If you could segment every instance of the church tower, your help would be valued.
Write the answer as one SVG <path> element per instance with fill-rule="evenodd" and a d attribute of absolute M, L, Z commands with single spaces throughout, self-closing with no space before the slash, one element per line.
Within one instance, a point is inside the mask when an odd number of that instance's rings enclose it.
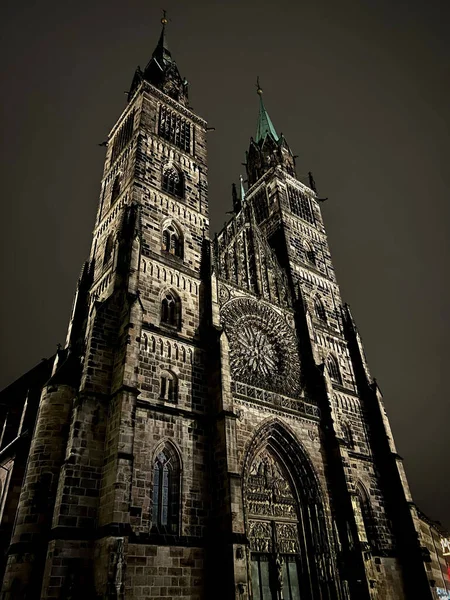
<path fill-rule="evenodd" d="M 426 553 L 419 543 L 417 514 L 392 437 L 379 388 L 369 373 L 359 335 L 347 305 L 343 305 L 331 260 L 318 195 L 311 175 L 308 187 L 297 178 L 294 154 L 268 115 L 258 82 L 259 112 L 255 139 L 251 139 L 246 161 L 248 189 L 233 187 L 233 216 L 213 242 L 209 241 L 206 144 L 207 124 L 189 105 L 187 80 L 182 78 L 167 43 L 165 15 L 159 41 L 145 69 L 136 69 L 125 108 L 109 135 L 91 251 L 79 280 L 65 347 L 58 349 L 52 373 L 42 392 L 9 548 L 1 600 L 78 599 L 152 600 L 166 598 L 189 600 L 377 600 L 433 598 L 425 567 Z"/>
<path fill-rule="evenodd" d="M 332 263 L 317 192 L 311 173 L 308 187 L 297 178 L 295 158 L 284 136 L 278 134 L 266 110 L 258 80 L 259 113 L 255 138 L 251 139 L 246 162 L 248 190 L 234 195 L 234 216 L 214 240 L 213 307 L 214 323 L 220 330 L 222 392 L 217 406 L 224 416 L 214 450 L 222 448 L 218 487 L 222 497 L 221 526 L 231 532 L 234 581 L 244 598 L 276 600 L 354 598 L 434 598 L 425 570 L 426 550 L 419 545 L 417 513 L 412 501 L 400 458 L 396 452 L 379 389 L 369 373 L 361 343 L 348 306 L 343 306 Z"/>
<path fill-rule="evenodd" d="M 90 256 L 79 281 L 66 347 L 59 350 L 51 380 L 44 387 L 6 568 L 2 598 L 111 598 L 176 597 L 183 588 L 183 597 L 198 598 L 203 594 L 203 557 L 208 494 L 207 398 L 204 365 L 205 350 L 201 334 L 206 318 L 209 268 L 206 145 L 206 123 L 189 106 L 187 81 L 181 77 L 166 40 L 166 21 L 163 17 L 161 37 L 145 70 L 137 69 L 128 96 L 128 103 L 109 135 L 98 210 Z"/>

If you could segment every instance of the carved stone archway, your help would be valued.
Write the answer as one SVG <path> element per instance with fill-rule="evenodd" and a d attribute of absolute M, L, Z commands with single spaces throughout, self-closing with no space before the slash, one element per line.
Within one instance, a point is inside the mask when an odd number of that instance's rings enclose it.
<path fill-rule="evenodd" d="M 328 533 L 319 483 L 309 459 L 299 443 L 283 424 L 278 421 L 272 421 L 261 428 L 255 435 L 248 451 L 245 463 L 243 493 L 247 537 L 249 541 L 249 571 L 251 595 L 251 600 L 316 600 L 335 599 L 339 597 L 335 580 L 334 557 Z"/>

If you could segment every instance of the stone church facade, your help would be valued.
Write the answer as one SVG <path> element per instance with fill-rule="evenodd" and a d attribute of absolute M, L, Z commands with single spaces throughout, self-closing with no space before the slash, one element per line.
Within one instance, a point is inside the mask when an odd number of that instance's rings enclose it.
<path fill-rule="evenodd" d="M 34 415 L 26 451 L 17 452 L 21 431 L 0 448 L 3 486 L 4 556 L 2 600 L 49 598 L 226 600 L 434 599 L 435 595 L 426 572 L 424 549 L 418 540 L 419 522 L 376 382 L 371 378 L 360 339 L 348 306 L 341 301 L 313 178 L 307 186 L 296 178 L 295 159 L 285 138 L 278 134 L 264 106 L 261 89 L 257 132 L 246 155 L 247 189 L 233 190 L 234 215 L 212 242 L 209 238 L 206 137 L 208 124 L 189 108 L 187 82 L 182 78 L 166 44 L 164 19 L 160 40 L 145 70 L 136 70 L 125 108 L 109 136 L 91 252 L 79 280 L 65 348 L 59 348 L 51 371 L 42 365 L 33 403 L 23 403 L 23 414 Z M 10 473 L 16 460 L 17 482 L 9 489 L 5 469 Z M 26 383 L 11 387 L 8 398 L 27 388 Z"/>

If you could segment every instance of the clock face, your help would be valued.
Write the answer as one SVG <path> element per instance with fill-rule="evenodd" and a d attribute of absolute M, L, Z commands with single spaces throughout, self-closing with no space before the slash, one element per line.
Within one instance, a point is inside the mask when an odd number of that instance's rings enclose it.
<path fill-rule="evenodd" d="M 222 320 L 228 339 L 230 347 L 230 362 L 233 378 L 238 381 L 244 382 L 260 388 L 295 396 L 299 392 L 300 365 L 295 335 L 292 330 L 278 313 L 267 305 L 253 298 L 241 298 L 228 302 L 223 308 L 221 314 Z"/>

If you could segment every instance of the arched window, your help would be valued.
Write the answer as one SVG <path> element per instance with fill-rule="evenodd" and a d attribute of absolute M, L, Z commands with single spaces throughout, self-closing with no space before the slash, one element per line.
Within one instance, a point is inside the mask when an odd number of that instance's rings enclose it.
<path fill-rule="evenodd" d="M 352 504 L 354 511 L 358 534 L 359 541 L 364 544 L 369 544 L 376 547 L 375 528 L 369 497 L 363 485 L 359 481 L 356 486 L 356 494 L 352 496 Z"/>
<path fill-rule="evenodd" d="M 110 234 L 107 239 L 105 245 L 105 250 L 104 254 L 103 265 L 106 265 L 111 260 L 113 252 L 113 249 L 114 243 L 112 234 Z"/>
<path fill-rule="evenodd" d="M 315 313 L 317 317 L 320 321 L 325 322 L 327 321 L 326 312 L 323 304 L 319 297 L 314 298 L 314 303 Z"/>
<path fill-rule="evenodd" d="M 304 247 L 305 256 L 307 261 L 308 262 L 313 265 L 316 265 L 316 258 L 315 251 L 313 250 L 308 242 L 304 241 L 303 245 Z"/>
<path fill-rule="evenodd" d="M 172 222 L 164 226 L 162 237 L 162 248 L 164 251 L 169 253 L 180 258 L 184 257 L 183 256 L 183 241 L 181 233 L 178 229 Z"/>
<path fill-rule="evenodd" d="M 160 399 L 170 402 L 176 402 L 178 394 L 178 383 L 176 375 L 172 371 L 162 370 L 160 378 Z"/>
<path fill-rule="evenodd" d="M 163 172 L 162 179 L 162 190 L 170 194 L 180 198 L 184 197 L 184 181 L 183 174 L 174 167 L 166 167 Z"/>
<path fill-rule="evenodd" d="M 341 422 L 341 427 L 343 438 L 349 447 L 352 448 L 354 447 L 354 444 L 352 432 L 350 426 L 347 422 L 343 422 L 342 424 Z"/>
<path fill-rule="evenodd" d="M 338 364 L 336 358 L 332 355 L 330 355 L 327 360 L 327 366 L 328 372 L 332 381 L 338 384 L 342 385 L 342 379 Z"/>
<path fill-rule="evenodd" d="M 120 177 L 121 176 L 117 175 L 114 180 L 112 188 L 110 205 L 114 204 L 120 194 L 121 190 L 121 182 Z"/>
<path fill-rule="evenodd" d="M 178 458 L 173 448 L 167 443 L 157 455 L 154 462 L 153 477 L 153 492 L 152 497 L 153 501 L 152 512 L 152 528 L 171 533 L 176 534 L 178 530 L 179 517 L 180 475 L 180 466 Z"/>
<path fill-rule="evenodd" d="M 175 293 L 171 291 L 167 291 L 164 295 L 162 300 L 161 307 L 161 324 L 170 325 L 170 326 L 179 328 L 181 323 L 181 303 L 178 297 Z"/>

